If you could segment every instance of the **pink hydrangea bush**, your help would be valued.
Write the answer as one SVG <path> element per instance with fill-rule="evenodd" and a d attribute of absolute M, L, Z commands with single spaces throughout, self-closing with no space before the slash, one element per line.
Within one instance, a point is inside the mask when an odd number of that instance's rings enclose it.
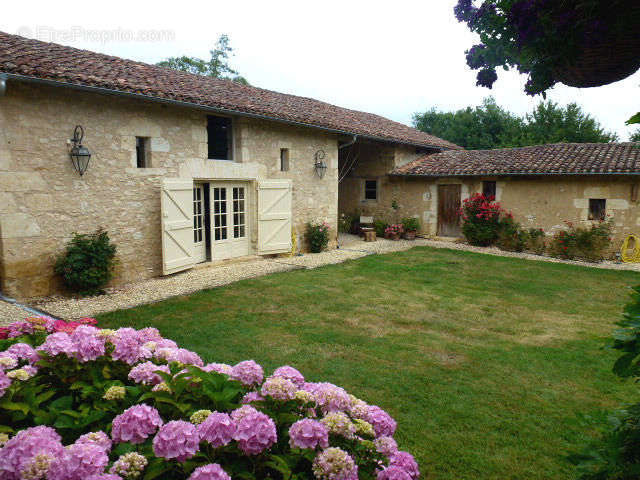
<path fill-rule="evenodd" d="M 160 480 L 213 480 L 283 478 L 330 480 L 417 480 L 420 475 L 418 465 L 410 454 L 399 450 L 394 437 L 397 422 L 379 406 L 370 405 L 333 384 L 307 382 L 301 372 L 290 366 L 280 366 L 269 377 L 253 359 L 233 365 L 205 362 L 196 354 L 161 336 L 157 328 L 101 330 L 94 319 L 86 318 L 76 322 L 66 322 L 38 316 L 0 328 L 0 480 L 118 480 L 154 478 Z"/>

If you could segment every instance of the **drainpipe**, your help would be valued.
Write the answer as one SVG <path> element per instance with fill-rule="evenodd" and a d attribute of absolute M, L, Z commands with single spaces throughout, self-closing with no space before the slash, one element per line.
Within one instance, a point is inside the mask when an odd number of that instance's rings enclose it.
<path fill-rule="evenodd" d="M 356 143 L 358 135 L 354 134 L 352 140 L 342 145 L 339 145 L 338 148 L 339 150 L 350 146 Z M 337 249 L 340 249 L 339 238 L 339 232 L 337 228 L 336 233 L 336 241 Z"/>
<path fill-rule="evenodd" d="M 0 97 L 2 97 L 5 95 L 6 91 L 7 80 L 8 76 L 5 74 L 0 74 Z"/>

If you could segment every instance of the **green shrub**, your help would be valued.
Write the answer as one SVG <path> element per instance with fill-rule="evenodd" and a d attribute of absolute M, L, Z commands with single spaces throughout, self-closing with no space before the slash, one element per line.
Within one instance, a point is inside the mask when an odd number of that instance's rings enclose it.
<path fill-rule="evenodd" d="M 576 227 L 572 222 L 566 222 L 567 226 L 567 230 L 560 231 L 555 234 L 549 245 L 549 251 L 552 256 L 565 259 L 573 259 L 578 258 L 593 262 L 595 262 L 603 260 L 611 244 L 612 221 L 603 220 L 593 224 L 589 227 Z"/>
<path fill-rule="evenodd" d="M 460 213 L 462 220 L 462 232 L 469 244 L 477 246 L 488 246 L 494 244 L 498 239 L 501 227 L 501 221 L 500 217 L 503 212 L 499 204 L 494 202 L 492 197 L 487 197 L 479 193 L 477 193 L 464 200 Z"/>
<path fill-rule="evenodd" d="M 379 220 L 375 220 L 377 221 L 374 221 L 374 227 L 376 232 L 376 236 L 381 238 L 385 236 L 385 231 L 389 225 L 387 222 Z"/>
<path fill-rule="evenodd" d="M 530 228 L 528 231 L 528 235 L 525 249 L 530 252 L 539 255 L 543 255 L 546 249 L 545 234 L 544 230 L 540 228 Z"/>
<path fill-rule="evenodd" d="M 507 214 L 500 222 L 500 227 L 498 235 L 497 245 L 500 249 L 508 251 L 521 252 L 525 250 L 529 237 L 529 233 L 521 228 L 519 223 L 515 222 L 511 214 Z"/>
<path fill-rule="evenodd" d="M 417 232 L 420 228 L 419 220 L 417 218 L 413 217 L 409 217 L 402 219 L 402 223 L 403 229 L 406 232 Z"/>
<path fill-rule="evenodd" d="M 580 480 L 634 480 L 640 478 L 640 403 L 635 403 L 610 415 L 604 431 L 599 438 L 579 453 L 571 455 L 569 459 L 577 466 Z M 632 378 L 637 381 L 640 377 L 640 287 L 633 288 L 632 301 L 625 307 L 623 319 L 616 323 L 620 328 L 614 332 L 612 349 L 618 350 L 622 354 L 615 363 L 613 369 L 614 373 L 623 378 Z"/>
<path fill-rule="evenodd" d="M 309 223 L 307 226 L 307 236 L 311 253 L 318 253 L 326 249 L 329 239 L 329 225 L 325 222 L 320 223 Z"/>
<path fill-rule="evenodd" d="M 54 269 L 55 273 L 61 277 L 64 285 L 72 291 L 81 295 L 94 295 L 104 293 L 103 289 L 112 277 L 115 261 L 116 247 L 112 244 L 106 231 L 99 229 L 95 234 L 75 234 L 67 246 L 65 252 L 57 259 Z"/>

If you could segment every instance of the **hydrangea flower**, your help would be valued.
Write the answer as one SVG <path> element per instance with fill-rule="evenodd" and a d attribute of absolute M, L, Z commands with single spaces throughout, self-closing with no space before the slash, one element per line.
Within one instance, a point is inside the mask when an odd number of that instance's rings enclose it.
<path fill-rule="evenodd" d="M 25 320 L 20 320 L 7 325 L 8 331 L 8 338 L 15 338 L 27 334 L 31 334 L 34 332 L 34 328 L 32 324 Z"/>
<path fill-rule="evenodd" d="M 9 441 L 10 437 L 8 434 L 4 433 L 0 433 L 0 447 L 4 447 L 8 441 Z"/>
<path fill-rule="evenodd" d="M 330 412 L 325 417 L 320 420 L 328 429 L 331 434 L 339 435 L 348 438 L 353 438 L 357 428 L 355 426 L 347 415 L 341 412 Z"/>
<path fill-rule="evenodd" d="M 147 327 L 138 331 L 139 339 L 141 343 L 154 342 L 158 342 L 164 339 L 163 338 L 157 328 L 153 327 Z"/>
<path fill-rule="evenodd" d="M 171 372 L 167 365 L 157 365 L 149 361 L 141 363 L 132 368 L 127 377 L 137 383 L 141 383 L 145 385 L 156 385 L 163 381 L 162 377 L 155 372 L 162 371 L 168 374 Z"/>
<path fill-rule="evenodd" d="M 228 444 L 232 440 L 236 430 L 236 424 L 227 413 L 213 412 L 201 423 L 197 427 L 197 432 L 201 441 L 205 441 L 212 445 L 215 448 Z"/>
<path fill-rule="evenodd" d="M 234 434 L 234 438 L 238 443 L 238 448 L 248 455 L 257 455 L 273 445 L 277 440 L 276 426 L 272 419 L 266 415 L 257 411 L 254 413 L 249 413 L 243 416 L 236 424 L 236 430 Z M 240 408 L 247 408 L 246 406 Z"/>
<path fill-rule="evenodd" d="M 215 372 L 228 375 L 231 375 L 233 369 L 230 365 L 222 363 L 210 363 L 205 366 L 201 369 L 207 372 L 215 371 Z"/>
<path fill-rule="evenodd" d="M 47 336 L 46 341 L 35 350 L 44 352 L 51 356 L 56 356 L 60 354 L 64 354 L 69 357 L 73 357 L 76 352 L 76 346 L 67 332 L 57 332 Z"/>
<path fill-rule="evenodd" d="M 243 406 L 233 411 L 232 410 L 231 417 L 233 421 L 238 422 L 247 415 L 249 414 L 258 413 L 258 412 L 254 407 L 247 405 L 243 405 Z"/>
<path fill-rule="evenodd" d="M 254 402 L 264 401 L 264 397 L 261 396 L 259 392 L 252 391 L 245 394 L 241 400 L 241 403 L 246 404 L 248 404 Z"/>
<path fill-rule="evenodd" d="M 276 400 L 280 400 L 285 401 L 294 399 L 297 389 L 296 385 L 289 380 L 283 377 L 272 376 L 266 379 L 262 386 L 260 391 L 261 395 L 265 397 L 269 396 Z"/>
<path fill-rule="evenodd" d="M 377 473 L 377 480 L 412 480 L 411 475 L 401 468 L 396 466 L 390 466 Z"/>
<path fill-rule="evenodd" d="M 326 449 L 317 455 L 313 462 L 312 469 L 316 478 L 320 480 L 357 480 L 357 466 L 354 461 L 346 451 L 336 447 L 332 447 Z"/>
<path fill-rule="evenodd" d="M 4 480 L 20 480 L 21 473 L 31 462 L 36 455 L 49 455 L 54 458 L 61 456 L 64 450 L 62 445 L 60 436 L 52 428 L 44 426 L 39 426 L 26 429 L 19 432 L 5 444 L 1 451 L 0 458 L 0 477 Z"/>
<path fill-rule="evenodd" d="M 182 462 L 190 458 L 197 453 L 199 445 L 199 436 L 194 425 L 188 422 L 187 421 L 171 421 L 161 427 L 153 440 L 153 450 L 156 456 L 168 459 L 175 459 Z"/>
<path fill-rule="evenodd" d="M 29 368 L 26 365 L 25 367 L 18 369 L 13 370 L 6 372 L 6 376 L 10 379 L 18 380 L 21 381 L 25 381 L 32 377 L 37 373 L 37 369 L 33 368 Z"/>
<path fill-rule="evenodd" d="M 17 356 L 7 351 L 0 353 L 0 370 L 8 370 L 17 367 L 19 362 Z"/>
<path fill-rule="evenodd" d="M 133 365 L 142 359 L 151 357 L 151 352 L 143 346 L 137 331 L 131 328 L 119 328 L 111 339 L 111 341 L 115 347 L 111 357 L 116 360 L 120 360 L 130 365 Z"/>
<path fill-rule="evenodd" d="M 83 435 L 78 438 L 75 443 L 77 444 L 84 443 L 91 443 L 97 445 L 103 449 L 107 453 L 111 450 L 112 442 L 108 435 L 102 431 L 98 431 L 96 432 L 91 432 Z"/>
<path fill-rule="evenodd" d="M 112 423 L 112 440 L 117 443 L 130 442 L 135 444 L 143 442 L 161 426 L 163 422 L 157 410 L 145 404 L 141 404 L 132 406 L 119 415 L 115 417 Z"/>
<path fill-rule="evenodd" d="M 182 348 L 177 348 L 172 350 L 171 354 L 167 360 L 170 362 L 178 362 L 187 365 L 194 365 L 200 367 L 204 366 L 204 363 L 200 357 L 196 353 L 186 349 Z"/>
<path fill-rule="evenodd" d="M 1 369 L 0 370 L 0 397 L 2 397 L 11 384 L 11 380 L 7 377 L 6 373 Z"/>
<path fill-rule="evenodd" d="M 36 350 L 30 345 L 25 343 L 17 343 L 12 345 L 8 348 L 6 352 L 15 356 L 16 358 L 24 360 L 30 363 L 34 363 L 38 361 L 40 357 Z"/>
<path fill-rule="evenodd" d="M 347 411 L 351 403 L 348 393 L 342 388 L 330 383 L 306 383 L 302 388 L 314 394 L 317 403 L 321 408 L 324 413 L 338 411 Z"/>
<path fill-rule="evenodd" d="M 53 455 L 46 453 L 40 453 L 31 458 L 31 459 L 23 469 L 20 476 L 22 480 L 38 480 L 45 479 L 50 466 L 54 459 Z"/>
<path fill-rule="evenodd" d="M 386 412 L 379 407 L 375 406 L 369 406 L 367 414 L 366 421 L 373 425 L 376 435 L 377 436 L 393 436 L 397 425 L 394 419 Z"/>
<path fill-rule="evenodd" d="M 118 400 L 124 399 L 126 395 L 126 390 L 123 386 L 119 386 L 115 385 L 108 388 L 103 396 L 104 399 L 109 401 Z"/>
<path fill-rule="evenodd" d="M 326 426 L 322 423 L 318 421 L 310 419 L 304 419 L 296 422 L 290 427 L 289 432 L 290 439 L 289 443 L 291 448 L 314 449 L 318 447 L 322 448 L 326 448 L 329 446 L 328 439 L 329 432 Z"/>
<path fill-rule="evenodd" d="M 398 447 L 396 441 L 391 437 L 386 436 L 382 436 L 374 440 L 374 444 L 377 452 L 381 453 L 387 457 L 391 457 L 398 452 Z"/>
<path fill-rule="evenodd" d="M 202 409 L 195 412 L 191 415 L 190 420 L 194 425 L 198 425 L 204 422 L 213 412 L 210 410 L 206 409 Z"/>
<path fill-rule="evenodd" d="M 355 429 L 356 433 L 360 435 L 371 437 L 375 437 L 375 432 L 373 426 L 369 423 L 361 419 L 355 419 L 354 421 Z"/>
<path fill-rule="evenodd" d="M 412 480 L 418 479 L 420 475 L 419 467 L 413 456 L 407 452 L 400 451 L 391 456 L 389 467 L 393 466 L 398 467 L 408 473 Z"/>
<path fill-rule="evenodd" d="M 240 362 L 233 367 L 230 375 L 233 379 L 237 380 L 246 385 L 250 386 L 256 384 L 261 383 L 264 375 L 262 367 L 252 360 Z"/>
<path fill-rule="evenodd" d="M 166 382 L 162 382 L 152 387 L 152 391 L 156 392 L 158 391 L 165 392 L 171 394 L 172 392 L 171 388 L 170 388 Z"/>
<path fill-rule="evenodd" d="M 189 477 L 188 480 L 231 480 L 231 478 L 222 468 L 219 464 L 208 464 L 203 466 L 196 468 L 193 472 Z"/>
<path fill-rule="evenodd" d="M 144 470 L 148 464 L 146 457 L 136 452 L 129 452 L 119 457 L 112 466 L 109 471 L 112 474 L 117 474 L 123 478 L 128 479 L 138 478 Z"/>
<path fill-rule="evenodd" d="M 76 443 L 64 449 L 61 455 L 52 462 L 47 475 L 47 480 L 84 480 L 88 477 L 95 474 L 103 473 L 109 461 L 107 454 L 100 446 L 94 443 Z"/>
<path fill-rule="evenodd" d="M 295 399 L 304 403 L 315 403 L 315 396 L 311 392 L 304 390 L 297 390 L 295 394 Z"/>
<path fill-rule="evenodd" d="M 349 400 L 350 398 L 351 403 L 348 410 L 351 416 L 355 418 L 366 419 L 368 412 L 368 404 L 352 395 L 349 395 Z"/>
<path fill-rule="evenodd" d="M 105 339 L 97 335 L 98 331 L 95 327 L 84 325 L 79 325 L 73 332 L 70 337 L 74 343 L 76 348 L 76 356 L 80 362 L 85 362 L 92 361 L 105 354 Z"/>
<path fill-rule="evenodd" d="M 274 372 L 272 376 L 277 377 L 281 377 L 286 379 L 292 382 L 296 387 L 300 388 L 305 384 L 305 380 L 302 374 L 296 369 L 288 365 L 277 368 Z"/>
<path fill-rule="evenodd" d="M 119 475 L 106 473 L 100 473 L 102 474 L 98 474 L 92 475 L 85 480 L 121 480 L 123 479 Z"/>
<path fill-rule="evenodd" d="M 157 349 L 164 348 L 178 348 L 178 347 L 177 343 L 172 340 L 168 339 L 161 338 L 161 339 L 155 341 L 156 343 L 156 347 Z"/>

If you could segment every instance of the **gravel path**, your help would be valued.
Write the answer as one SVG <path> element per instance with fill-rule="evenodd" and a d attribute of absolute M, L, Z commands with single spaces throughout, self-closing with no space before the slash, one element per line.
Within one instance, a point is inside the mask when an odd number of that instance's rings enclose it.
<path fill-rule="evenodd" d="M 201 266 L 188 271 L 165 277 L 161 277 L 127 285 L 109 291 L 107 295 L 82 299 L 70 299 L 61 297 L 44 299 L 37 303 L 37 307 L 68 320 L 155 302 L 171 297 L 188 294 L 201 290 L 229 284 L 241 280 L 274 273 L 304 268 L 310 269 L 325 265 L 339 263 L 373 254 L 381 254 L 406 250 L 418 246 L 424 246 L 469 251 L 499 256 L 524 258 L 523 259 L 580 265 L 595 268 L 640 271 L 640 264 L 630 264 L 607 262 L 596 264 L 577 261 L 567 261 L 524 253 L 505 252 L 495 248 L 474 247 L 461 243 L 424 239 L 392 241 L 383 239 L 368 243 L 353 235 L 340 235 L 340 248 L 316 254 L 308 254 L 292 257 L 264 258 L 254 258 L 223 265 Z M 29 314 L 14 306 L 0 301 L 0 324 L 23 318 Z"/>
<path fill-rule="evenodd" d="M 28 317 L 33 315 L 18 307 L 10 303 L 0 300 L 0 325 L 5 325 L 13 322 L 18 320 L 22 320 Z"/>

